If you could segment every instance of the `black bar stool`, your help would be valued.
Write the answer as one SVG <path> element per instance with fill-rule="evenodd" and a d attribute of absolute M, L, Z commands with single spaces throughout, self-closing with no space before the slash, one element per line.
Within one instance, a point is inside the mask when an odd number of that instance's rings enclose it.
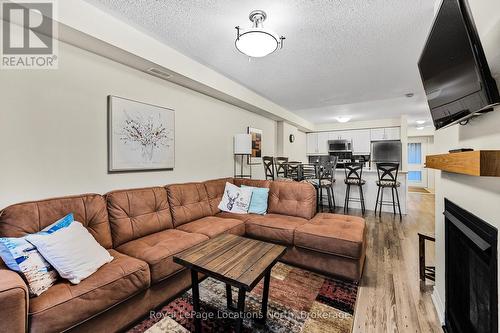
<path fill-rule="evenodd" d="M 335 181 L 335 171 L 336 161 L 332 162 L 328 161 L 328 162 L 321 164 L 302 164 L 302 181 L 310 184 L 314 186 L 316 190 L 317 194 L 317 210 L 323 210 L 323 189 L 325 189 L 328 199 L 329 212 L 332 212 L 336 207 L 333 189 L 333 184 Z"/>
<path fill-rule="evenodd" d="M 399 167 L 399 163 L 376 163 L 377 168 L 378 178 L 376 182 L 378 189 L 375 210 L 376 215 L 378 205 L 380 204 L 379 217 L 381 216 L 382 209 L 382 205 L 392 205 L 394 216 L 396 213 L 396 203 L 399 211 L 400 220 L 402 217 L 398 192 L 398 188 L 400 187 L 401 183 L 397 180 Z M 383 201 L 383 193 L 385 188 L 391 188 L 392 196 L 392 203 Z M 396 194 L 397 203 L 395 200 L 394 191 Z M 378 200 L 380 195 L 380 201 Z"/>
<path fill-rule="evenodd" d="M 331 213 L 333 208 L 335 211 L 336 206 L 333 188 L 333 185 L 335 181 L 335 172 L 336 162 L 332 162 L 328 161 L 328 162 L 319 165 L 318 176 L 318 181 L 317 185 L 319 188 L 319 199 L 321 204 L 321 208 L 323 208 L 323 189 L 325 189 L 327 193 L 329 210 Z"/>
<path fill-rule="evenodd" d="M 345 174 L 345 179 L 344 181 L 346 185 L 346 191 L 344 209 L 344 214 L 347 214 L 349 201 L 360 202 L 363 215 L 365 212 L 365 207 L 363 191 L 362 186 L 367 182 L 362 179 L 362 175 L 363 167 L 364 163 L 357 163 L 346 163 L 344 168 Z M 359 190 L 359 198 L 350 198 L 350 190 L 351 186 L 358 186 Z"/>

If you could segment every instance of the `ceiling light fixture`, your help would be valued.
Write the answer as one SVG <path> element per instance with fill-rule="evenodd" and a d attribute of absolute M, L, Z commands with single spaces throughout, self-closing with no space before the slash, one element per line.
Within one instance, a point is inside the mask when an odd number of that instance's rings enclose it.
<path fill-rule="evenodd" d="M 416 123 L 420 125 L 424 124 L 426 121 L 424 120 L 417 120 Z"/>
<path fill-rule="evenodd" d="M 349 116 L 338 116 L 340 117 L 336 117 L 336 120 L 341 123 L 345 123 L 349 121 L 350 119 L 351 121 L 351 117 Z"/>
<path fill-rule="evenodd" d="M 418 130 L 423 130 L 424 128 L 424 126 L 420 126 L 415 128 Z"/>
<path fill-rule="evenodd" d="M 237 31 L 237 36 L 235 41 L 235 45 L 238 50 L 247 56 L 256 58 L 265 56 L 272 53 L 278 49 L 283 47 L 284 36 L 279 37 L 273 32 L 267 29 L 264 29 L 263 24 L 267 17 L 266 13 L 261 10 L 255 10 L 250 13 L 249 18 L 251 22 L 253 22 L 252 28 L 245 30 L 241 29 L 239 26 L 235 27 Z"/>
<path fill-rule="evenodd" d="M 414 96 L 414 93 L 407 93 L 404 95 L 408 98 L 410 98 Z"/>

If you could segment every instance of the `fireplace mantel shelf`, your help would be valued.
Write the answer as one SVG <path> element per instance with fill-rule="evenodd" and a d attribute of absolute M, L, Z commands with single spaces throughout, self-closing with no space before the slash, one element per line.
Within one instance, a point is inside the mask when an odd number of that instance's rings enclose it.
<path fill-rule="evenodd" d="M 478 150 L 476 151 L 463 152 L 435 155 L 430 155 L 426 156 L 426 168 L 437 169 L 448 172 L 476 176 L 500 177 L 500 150 Z"/>

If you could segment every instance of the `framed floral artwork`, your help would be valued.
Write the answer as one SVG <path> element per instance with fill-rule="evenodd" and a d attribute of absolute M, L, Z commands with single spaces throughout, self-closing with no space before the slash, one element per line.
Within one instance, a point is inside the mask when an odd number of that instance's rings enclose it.
<path fill-rule="evenodd" d="M 160 170 L 170 170 L 174 168 L 175 144 L 175 115 L 174 110 L 115 96 L 108 96 L 108 172 L 117 172 L 147 171 Z"/>

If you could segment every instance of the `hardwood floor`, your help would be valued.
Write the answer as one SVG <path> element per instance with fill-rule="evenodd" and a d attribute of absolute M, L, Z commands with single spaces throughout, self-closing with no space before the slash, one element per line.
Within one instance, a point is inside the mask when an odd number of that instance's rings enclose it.
<path fill-rule="evenodd" d="M 430 194 L 408 193 L 408 214 L 401 220 L 389 213 L 382 213 L 382 217 L 375 216 L 373 211 L 367 211 L 365 217 L 368 228 L 367 236 L 368 242 L 366 262 L 357 300 L 353 332 L 443 332 L 430 296 L 433 288 L 428 281 L 426 286 L 421 289 L 418 274 L 418 232 L 434 235 L 434 195 Z M 428 264 L 433 263 L 434 255 L 434 247 L 432 243 L 427 243 L 426 254 L 428 258 Z M 361 215 L 360 211 L 350 210 L 349 215 Z M 341 209 L 336 212 L 341 214 Z"/>

